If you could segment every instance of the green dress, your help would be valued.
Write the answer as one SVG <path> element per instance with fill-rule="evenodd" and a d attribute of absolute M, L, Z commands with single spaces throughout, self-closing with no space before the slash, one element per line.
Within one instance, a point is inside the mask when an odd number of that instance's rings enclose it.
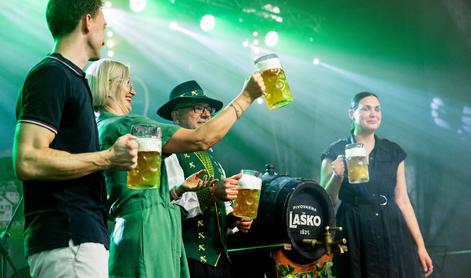
<path fill-rule="evenodd" d="M 127 188 L 127 171 L 110 170 L 104 171 L 110 208 L 110 217 L 115 223 L 115 227 L 111 237 L 109 263 L 109 277 L 143 277 L 156 278 L 189 277 L 187 261 L 182 239 L 181 212 L 180 207 L 170 202 L 169 190 L 165 171 L 165 167 L 161 167 L 161 185 L 159 190 L 131 190 Z M 100 145 L 102 149 L 107 149 L 115 142 L 117 138 L 130 132 L 131 126 L 135 124 L 156 125 L 160 127 L 162 132 L 162 146 L 168 141 L 180 127 L 162 124 L 141 116 L 132 115 L 120 116 L 108 113 L 101 113 L 97 120 L 99 133 Z"/>

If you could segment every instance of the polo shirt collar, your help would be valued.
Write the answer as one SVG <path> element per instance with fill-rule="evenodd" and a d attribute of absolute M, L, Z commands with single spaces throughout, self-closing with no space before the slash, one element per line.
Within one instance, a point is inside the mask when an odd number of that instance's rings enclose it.
<path fill-rule="evenodd" d="M 85 76 L 85 74 L 82 69 L 69 60 L 63 57 L 61 54 L 57 53 L 53 53 L 49 55 L 49 58 L 53 59 L 61 63 L 67 67 L 67 68 L 73 72 L 78 76 L 82 78 L 86 77 Z"/>

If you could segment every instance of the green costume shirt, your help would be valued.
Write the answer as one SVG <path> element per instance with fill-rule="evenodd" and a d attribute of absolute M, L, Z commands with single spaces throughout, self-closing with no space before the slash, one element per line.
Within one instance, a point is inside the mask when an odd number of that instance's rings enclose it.
<path fill-rule="evenodd" d="M 189 272 L 182 240 L 181 213 L 180 207 L 171 203 L 166 175 L 165 167 L 161 167 L 161 187 L 157 190 L 132 190 L 127 188 L 127 171 L 109 170 L 104 172 L 110 206 L 110 217 L 115 223 L 115 227 L 111 237 L 109 263 L 109 277 L 141 277 L 156 278 L 189 277 Z M 102 149 L 106 149 L 113 145 L 117 138 L 130 132 L 131 126 L 135 124 L 152 125 L 160 126 L 162 134 L 162 147 L 180 127 L 162 124 L 141 116 L 128 115 L 120 116 L 108 113 L 101 113 L 97 120 L 99 133 L 100 145 Z"/>
<path fill-rule="evenodd" d="M 192 218 L 183 220 L 183 238 L 187 257 L 209 265 L 216 266 L 221 256 L 227 256 L 226 247 L 226 211 L 224 202 L 215 202 L 210 195 L 209 188 L 196 192 L 202 213 Z M 225 173 L 221 166 L 209 151 L 204 151 L 191 153 L 177 154 L 177 158 L 186 178 L 199 170 L 206 169 L 209 175 L 223 181 L 225 177 Z"/>

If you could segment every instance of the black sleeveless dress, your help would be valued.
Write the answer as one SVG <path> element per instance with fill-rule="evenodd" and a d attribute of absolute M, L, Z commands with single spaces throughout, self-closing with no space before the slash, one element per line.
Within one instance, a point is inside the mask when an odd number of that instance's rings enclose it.
<path fill-rule="evenodd" d="M 396 177 L 398 165 L 405 159 L 406 154 L 396 143 L 376 137 L 375 146 L 369 157 L 369 183 L 349 184 L 346 172 L 339 194 L 339 199 L 342 201 L 336 215 L 337 226 L 343 226 L 343 232 L 336 233 L 336 238 L 347 238 L 348 252 L 342 255 L 338 254 L 334 255 L 334 271 L 337 278 L 353 277 L 364 278 L 371 278 L 375 277 L 382 278 L 405 278 L 424 277 L 419 260 L 416 245 L 409 231 L 402 213 L 394 200 L 394 193 L 396 185 Z M 354 137 L 350 136 L 335 142 L 322 154 L 321 159 L 327 158 L 333 161 L 340 155 L 344 155 L 346 144 L 354 143 Z"/>

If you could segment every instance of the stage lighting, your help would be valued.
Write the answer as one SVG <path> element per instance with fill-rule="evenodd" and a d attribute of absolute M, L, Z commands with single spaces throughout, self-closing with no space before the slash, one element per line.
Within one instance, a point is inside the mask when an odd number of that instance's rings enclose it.
<path fill-rule="evenodd" d="M 114 51 L 110 50 L 107 52 L 107 56 L 110 58 L 112 58 L 114 55 Z"/>
<path fill-rule="evenodd" d="M 258 56 L 258 53 L 259 55 L 261 51 L 259 47 L 255 46 L 252 47 L 252 52 L 253 54 Z"/>
<path fill-rule="evenodd" d="M 265 40 L 265 45 L 268 47 L 273 47 L 277 45 L 279 38 L 279 36 L 277 32 L 275 31 L 271 31 L 267 33 L 264 40 Z"/>
<path fill-rule="evenodd" d="M 262 104 L 263 102 L 263 101 L 262 97 L 260 97 L 256 99 L 256 101 L 258 104 Z"/>
<path fill-rule="evenodd" d="M 319 58 L 315 57 L 317 58 L 314 58 L 312 62 L 314 65 L 318 65 L 320 62 Z"/>
<path fill-rule="evenodd" d="M 130 9 L 134 12 L 141 12 L 145 9 L 147 2 L 146 0 L 130 0 L 129 5 L 130 5 Z"/>
<path fill-rule="evenodd" d="M 169 24 L 169 29 L 172 30 L 177 30 L 179 27 L 178 23 L 174 21 L 171 21 Z"/>
<path fill-rule="evenodd" d="M 201 29 L 205 32 L 208 32 L 214 29 L 215 25 L 215 18 L 213 15 L 209 14 L 207 14 L 202 17 L 200 21 L 200 25 Z"/>
<path fill-rule="evenodd" d="M 107 37 L 111 38 L 113 36 L 113 32 L 110 30 L 108 31 L 107 32 Z"/>
<path fill-rule="evenodd" d="M 108 48 L 112 48 L 114 46 L 114 42 L 112 40 L 108 40 L 106 43 L 106 45 Z"/>
<path fill-rule="evenodd" d="M 243 47 L 245 48 L 249 46 L 249 41 L 250 40 L 246 39 L 242 42 Z"/>
<path fill-rule="evenodd" d="M 111 8 L 112 6 L 112 2 L 110 1 L 105 1 L 104 6 L 106 8 Z"/>

